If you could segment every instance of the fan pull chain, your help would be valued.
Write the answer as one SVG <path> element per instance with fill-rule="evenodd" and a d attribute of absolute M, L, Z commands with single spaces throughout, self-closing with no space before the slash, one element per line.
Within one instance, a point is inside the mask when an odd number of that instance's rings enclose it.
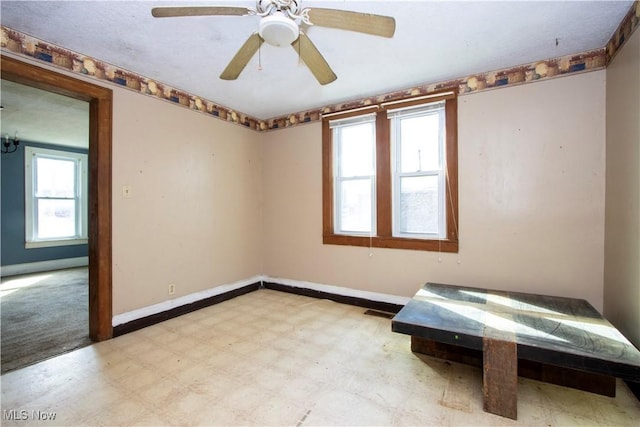
<path fill-rule="evenodd" d="M 298 55 L 298 66 L 301 66 L 302 64 L 302 60 L 300 55 L 301 49 L 301 44 L 300 37 L 301 31 L 299 27 L 298 29 L 298 41 L 297 45 Z"/>
<path fill-rule="evenodd" d="M 263 70 L 261 58 L 261 51 L 262 41 L 259 37 L 258 42 L 258 65 L 257 69 L 258 71 L 262 71 Z M 256 31 L 256 33 L 260 34 L 259 33 L 259 24 L 257 24 Z"/>
<path fill-rule="evenodd" d="M 451 209 L 453 209 L 453 198 L 451 192 L 451 184 L 450 182 L 448 168 L 445 167 L 445 180 L 447 187 L 448 201 Z M 456 239 L 459 239 L 459 231 L 458 226 L 455 215 L 453 215 L 453 225 Z M 441 247 L 442 239 L 438 239 L 438 262 L 441 263 L 442 261 L 442 252 Z M 458 252 L 458 257 L 457 264 L 461 264 L 461 260 Z"/>

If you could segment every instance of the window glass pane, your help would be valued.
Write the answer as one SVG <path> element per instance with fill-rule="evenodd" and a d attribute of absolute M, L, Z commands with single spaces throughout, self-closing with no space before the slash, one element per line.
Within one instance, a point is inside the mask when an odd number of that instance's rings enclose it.
<path fill-rule="evenodd" d="M 37 157 L 36 162 L 37 172 L 36 197 L 67 197 L 71 198 L 75 197 L 75 162 L 71 160 L 66 160 Z"/>
<path fill-rule="evenodd" d="M 76 235 L 75 226 L 75 200 L 37 199 L 38 207 L 37 211 L 38 221 L 38 234 L 37 238 L 41 239 L 74 237 Z"/>
<path fill-rule="evenodd" d="M 340 198 L 340 208 L 339 216 L 340 232 L 358 232 L 367 233 L 371 231 L 372 219 L 372 208 L 371 179 L 358 179 L 358 180 L 341 181 L 339 190 Z"/>
<path fill-rule="evenodd" d="M 399 221 L 398 225 L 400 233 L 417 233 L 421 234 L 434 233 L 438 233 L 439 215 L 438 176 L 419 176 L 417 177 L 404 177 L 400 178 L 400 198 Z"/>
<path fill-rule="evenodd" d="M 400 156 L 401 164 L 400 168 L 402 173 L 435 170 L 440 169 L 439 142 L 439 125 L 440 127 L 439 114 L 431 114 L 400 119 Z"/>
<path fill-rule="evenodd" d="M 374 130 L 373 123 L 364 123 L 362 124 L 342 127 L 339 129 L 340 135 L 339 152 L 340 166 L 339 173 L 342 177 L 365 176 L 369 176 L 374 174 Z"/>

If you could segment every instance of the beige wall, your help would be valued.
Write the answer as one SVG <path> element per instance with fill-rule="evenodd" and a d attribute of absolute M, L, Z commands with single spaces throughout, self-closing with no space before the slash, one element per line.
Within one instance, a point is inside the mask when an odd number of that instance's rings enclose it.
<path fill-rule="evenodd" d="M 220 285 L 229 285 L 258 278 L 262 271 L 261 247 L 262 149 L 257 132 L 182 107 L 46 64 L 36 60 L 8 53 L 18 60 L 111 89 L 113 93 L 112 148 L 112 171 L 113 193 L 112 207 L 113 301 L 112 307 L 114 316 L 162 303 L 164 311 L 174 304 L 170 300 L 209 291 Z M 132 186 L 132 198 L 124 199 L 122 190 L 123 185 Z M 168 286 L 172 282 L 176 287 L 175 294 L 168 295 Z"/>
<path fill-rule="evenodd" d="M 114 315 L 249 278 L 261 274 L 261 229 L 260 210 L 261 188 L 261 147 L 255 132 L 164 102 L 140 95 L 124 89 L 114 88 L 113 147 L 113 311 Z M 133 198 L 125 199 L 122 195 L 122 185 L 131 185 Z M 168 294 L 168 283 L 176 284 L 176 292 L 171 298 Z"/>
<path fill-rule="evenodd" d="M 264 275 L 411 297 L 424 281 L 433 281 L 584 298 L 602 310 L 603 289 L 605 90 L 605 70 L 557 79 L 459 97 L 460 233 L 460 254 L 323 245 L 321 235 L 321 127 L 317 123 L 263 134 L 264 225 Z"/>
<path fill-rule="evenodd" d="M 607 152 L 605 254 L 604 303 L 604 315 L 636 345 L 640 347 L 640 134 L 640 33 L 637 29 L 607 69 L 607 86 L 606 107 L 607 111 L 606 130 Z"/>
<path fill-rule="evenodd" d="M 465 96 L 459 99 L 460 225 L 460 254 L 323 245 L 321 238 L 321 130 L 317 123 L 262 134 L 110 85 L 114 92 L 113 149 L 113 315 L 117 315 L 262 274 L 270 276 L 408 297 L 426 280 L 587 298 L 598 310 L 603 307 L 605 86 L 605 70 Z M 122 185 L 131 185 L 133 198 L 122 198 Z M 176 295 L 168 296 L 168 283 L 176 283 Z"/>

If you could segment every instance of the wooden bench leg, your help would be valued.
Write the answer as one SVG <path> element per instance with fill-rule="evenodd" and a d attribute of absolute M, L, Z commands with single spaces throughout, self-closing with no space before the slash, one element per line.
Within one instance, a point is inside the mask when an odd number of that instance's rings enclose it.
<path fill-rule="evenodd" d="M 517 419 L 517 346 L 515 342 L 496 339 L 484 336 L 483 339 L 483 391 L 484 411 L 513 419 Z"/>
<path fill-rule="evenodd" d="M 604 375 L 551 365 L 524 359 L 518 359 L 518 376 L 572 388 L 615 398 L 616 384 L 616 378 Z M 411 336 L 411 351 L 417 353 L 478 367 L 483 367 L 482 350 L 471 349 L 425 339 L 415 336 Z"/>

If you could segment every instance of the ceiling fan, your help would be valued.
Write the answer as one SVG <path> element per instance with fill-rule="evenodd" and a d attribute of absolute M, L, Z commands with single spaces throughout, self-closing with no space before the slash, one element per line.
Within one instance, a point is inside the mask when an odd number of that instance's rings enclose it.
<path fill-rule="evenodd" d="M 296 51 L 321 85 L 333 82 L 337 77 L 323 56 L 300 27 L 303 24 L 334 28 L 391 38 L 395 31 L 395 19 L 391 17 L 343 10 L 322 8 L 300 8 L 300 0 L 256 0 L 256 8 L 223 6 L 200 6 L 156 7 L 152 9 L 152 16 L 157 18 L 195 16 L 240 16 L 255 15 L 261 17 L 257 31 L 250 36 L 240 48 L 220 76 L 223 80 L 235 80 L 264 42 L 279 47 L 292 46 Z"/>

